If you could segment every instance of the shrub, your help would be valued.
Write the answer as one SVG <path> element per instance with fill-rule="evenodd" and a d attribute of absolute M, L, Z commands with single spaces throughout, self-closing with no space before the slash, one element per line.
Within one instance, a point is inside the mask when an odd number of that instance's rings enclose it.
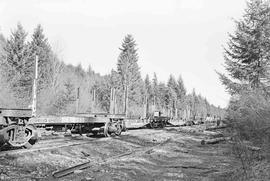
<path fill-rule="evenodd" d="M 252 170 L 251 164 L 259 160 L 264 159 L 270 161 L 270 108 L 269 99 L 267 95 L 261 91 L 256 90 L 254 91 L 248 91 L 242 92 L 240 96 L 233 98 L 230 102 L 227 112 L 227 121 L 229 122 L 233 136 L 234 143 L 232 151 L 237 158 L 241 161 L 244 174 L 247 178 L 253 175 Z M 258 150 L 250 149 L 255 146 L 262 149 Z"/>

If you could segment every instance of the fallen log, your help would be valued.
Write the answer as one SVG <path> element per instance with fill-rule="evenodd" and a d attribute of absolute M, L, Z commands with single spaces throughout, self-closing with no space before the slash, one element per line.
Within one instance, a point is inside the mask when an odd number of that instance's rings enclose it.
<path fill-rule="evenodd" d="M 90 163 L 90 161 L 89 161 L 85 163 L 84 163 L 68 168 L 64 170 L 58 171 L 53 173 L 53 177 L 57 178 L 61 178 L 62 177 L 70 174 L 75 172 L 76 170 L 80 170 L 85 169 L 91 166 Z"/>
<path fill-rule="evenodd" d="M 223 126 L 218 126 L 206 128 L 205 130 L 210 131 L 219 129 L 223 129 L 229 127 L 226 125 L 221 125 Z"/>
<path fill-rule="evenodd" d="M 216 138 L 204 140 L 201 141 L 201 145 L 210 144 L 214 144 L 225 141 L 232 139 L 229 137 L 219 137 L 221 138 Z"/>
<path fill-rule="evenodd" d="M 248 149 L 252 151 L 260 151 L 262 149 L 260 147 L 252 146 L 247 146 Z"/>
<path fill-rule="evenodd" d="M 218 132 L 207 131 L 203 131 L 203 135 L 204 134 L 212 138 L 224 137 L 224 135 L 222 133 Z"/>
<path fill-rule="evenodd" d="M 209 167 L 202 167 L 195 165 L 165 165 L 162 167 L 169 168 L 176 168 L 191 169 L 196 169 L 205 170 L 209 170 L 213 168 Z"/>

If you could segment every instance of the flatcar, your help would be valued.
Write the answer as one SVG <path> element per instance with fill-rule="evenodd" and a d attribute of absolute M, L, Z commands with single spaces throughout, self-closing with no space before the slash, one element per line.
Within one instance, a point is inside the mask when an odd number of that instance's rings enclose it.
<path fill-rule="evenodd" d="M 48 116 L 34 117 L 29 120 L 29 124 L 35 125 L 37 127 L 42 127 L 40 126 L 44 125 L 47 127 L 51 127 L 52 129 L 59 130 L 71 130 L 72 133 L 77 133 L 81 134 L 86 133 L 91 133 L 95 135 L 100 134 L 102 134 L 107 137 L 115 135 L 118 136 L 122 133 L 121 132 L 126 130 L 125 124 L 124 120 L 125 116 L 120 114 L 116 115 L 117 114 L 99 113 L 95 113 L 91 114 L 81 113 L 82 114 L 77 114 L 69 116 Z"/>

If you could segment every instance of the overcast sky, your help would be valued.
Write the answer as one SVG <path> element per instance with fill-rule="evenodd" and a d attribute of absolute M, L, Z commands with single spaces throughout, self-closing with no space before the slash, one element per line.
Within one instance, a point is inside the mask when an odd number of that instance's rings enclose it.
<path fill-rule="evenodd" d="M 181 74 L 189 93 L 194 87 L 197 92 L 204 96 L 213 104 L 226 107 L 230 96 L 226 93 L 217 76 L 214 70 L 224 71 L 223 64 L 223 51 L 222 46 L 225 45 L 228 39 L 227 32 L 233 32 L 235 27 L 232 19 L 240 19 L 246 5 L 245 0 L 137 0 L 132 1 L 126 0 L 26 0 L 0 0 L 0 32 L 9 37 L 11 30 L 15 28 L 17 23 L 20 22 L 28 33 L 32 33 L 37 24 L 42 24 L 45 33 L 54 49 L 59 55 L 64 62 L 76 65 L 80 62 L 85 69 L 89 64 L 97 72 L 104 74 L 110 73 L 111 69 L 116 68 L 117 58 L 119 54 L 119 48 L 125 35 L 129 33 L 133 35 L 138 45 L 139 63 L 143 77 L 148 73 L 152 79 L 154 71 L 160 81 L 166 82 L 170 74 L 174 75 L 176 78 Z"/>

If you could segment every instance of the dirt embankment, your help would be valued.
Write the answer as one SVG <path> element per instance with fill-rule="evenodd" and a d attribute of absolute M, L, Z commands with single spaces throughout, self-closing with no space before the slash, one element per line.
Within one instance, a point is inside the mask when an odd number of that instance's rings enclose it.
<path fill-rule="evenodd" d="M 230 146 L 228 142 L 224 142 L 212 145 L 201 145 L 201 140 L 210 137 L 206 134 L 198 128 L 167 128 L 160 130 L 142 129 L 134 130 L 130 130 L 119 137 L 109 138 L 85 138 L 87 137 L 65 138 L 75 143 L 81 140 L 81 144 L 52 148 L 56 144 L 57 140 L 48 140 L 39 142 L 33 149 L 40 147 L 40 145 L 51 145 L 52 149 L 42 149 L 35 151 L 5 155 L 0 156 L 0 180 L 99 180 L 196 180 L 228 180 L 233 170 L 238 164 L 230 154 L 229 149 Z M 57 179 L 52 176 L 54 172 L 82 163 L 89 162 L 89 167 L 83 170 L 77 170 L 73 174 Z"/>

